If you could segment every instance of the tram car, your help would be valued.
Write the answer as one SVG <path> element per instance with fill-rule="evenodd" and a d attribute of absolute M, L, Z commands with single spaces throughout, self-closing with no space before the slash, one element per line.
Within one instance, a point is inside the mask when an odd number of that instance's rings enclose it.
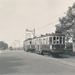
<path fill-rule="evenodd" d="M 35 50 L 35 52 L 40 54 L 49 53 L 53 55 L 57 55 L 62 54 L 64 53 L 65 43 L 65 35 L 60 33 L 51 33 L 53 34 L 40 35 L 42 36 L 26 39 L 28 40 L 25 40 L 23 44 L 24 44 L 24 50 L 28 52 L 29 51 L 30 51 L 34 52 Z"/>

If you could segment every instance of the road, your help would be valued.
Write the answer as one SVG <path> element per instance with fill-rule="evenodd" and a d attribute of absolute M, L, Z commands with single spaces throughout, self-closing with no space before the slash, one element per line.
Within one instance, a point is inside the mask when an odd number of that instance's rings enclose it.
<path fill-rule="evenodd" d="M 75 65 L 71 63 L 75 63 L 74 58 L 75 57 L 71 58 L 73 57 L 67 58 L 54 58 L 50 56 L 44 56 L 29 52 L 25 52 L 22 50 L 15 50 L 11 51 L 9 50 L 5 50 L 7 51 L 2 51 L 0 54 L 0 75 L 75 75 Z M 70 64 L 66 62 L 71 62 Z"/>

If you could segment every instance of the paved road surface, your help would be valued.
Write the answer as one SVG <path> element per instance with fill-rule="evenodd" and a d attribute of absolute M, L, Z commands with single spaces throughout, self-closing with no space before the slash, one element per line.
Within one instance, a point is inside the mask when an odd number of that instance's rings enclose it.
<path fill-rule="evenodd" d="M 73 62 L 74 64 L 74 57 L 73 59 L 71 58 L 56 58 L 43 56 L 33 53 L 28 52 L 30 53 L 28 53 L 23 51 L 22 49 L 22 51 L 16 50 L 12 51 L 6 50 L 8 51 L 2 51 L 2 53 L 0 55 L 0 75 L 75 75 L 75 66 L 72 66 L 75 64 L 71 65 L 67 65 L 67 60 L 69 63 L 72 59 L 72 62 L 70 64 Z M 65 61 L 66 63 L 66 64 L 64 63 Z"/>

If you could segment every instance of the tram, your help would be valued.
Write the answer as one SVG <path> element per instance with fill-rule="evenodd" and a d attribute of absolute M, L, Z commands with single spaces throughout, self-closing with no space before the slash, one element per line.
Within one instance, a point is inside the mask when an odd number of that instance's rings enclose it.
<path fill-rule="evenodd" d="M 57 55 L 62 54 L 64 53 L 65 43 L 65 35 L 61 33 L 59 33 L 55 32 L 57 33 L 48 34 L 39 36 L 39 37 L 30 38 L 26 39 L 23 43 L 23 46 L 24 50 L 28 52 L 29 51 L 35 52 L 40 54 L 49 53 L 53 55 Z"/>

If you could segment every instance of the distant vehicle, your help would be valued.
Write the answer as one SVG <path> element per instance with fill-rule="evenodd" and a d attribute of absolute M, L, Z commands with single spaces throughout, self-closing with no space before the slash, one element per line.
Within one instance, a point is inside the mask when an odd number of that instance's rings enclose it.
<path fill-rule="evenodd" d="M 65 43 L 65 35 L 60 33 L 51 33 L 53 34 L 49 34 L 38 36 L 40 37 L 29 38 L 23 42 L 23 49 L 28 52 L 29 51 L 35 52 L 40 54 L 49 53 L 53 55 L 58 55 L 59 57 L 59 54 L 63 54 L 64 53 Z"/>
<path fill-rule="evenodd" d="M 10 50 L 13 50 L 12 47 L 13 46 L 10 46 Z"/>

